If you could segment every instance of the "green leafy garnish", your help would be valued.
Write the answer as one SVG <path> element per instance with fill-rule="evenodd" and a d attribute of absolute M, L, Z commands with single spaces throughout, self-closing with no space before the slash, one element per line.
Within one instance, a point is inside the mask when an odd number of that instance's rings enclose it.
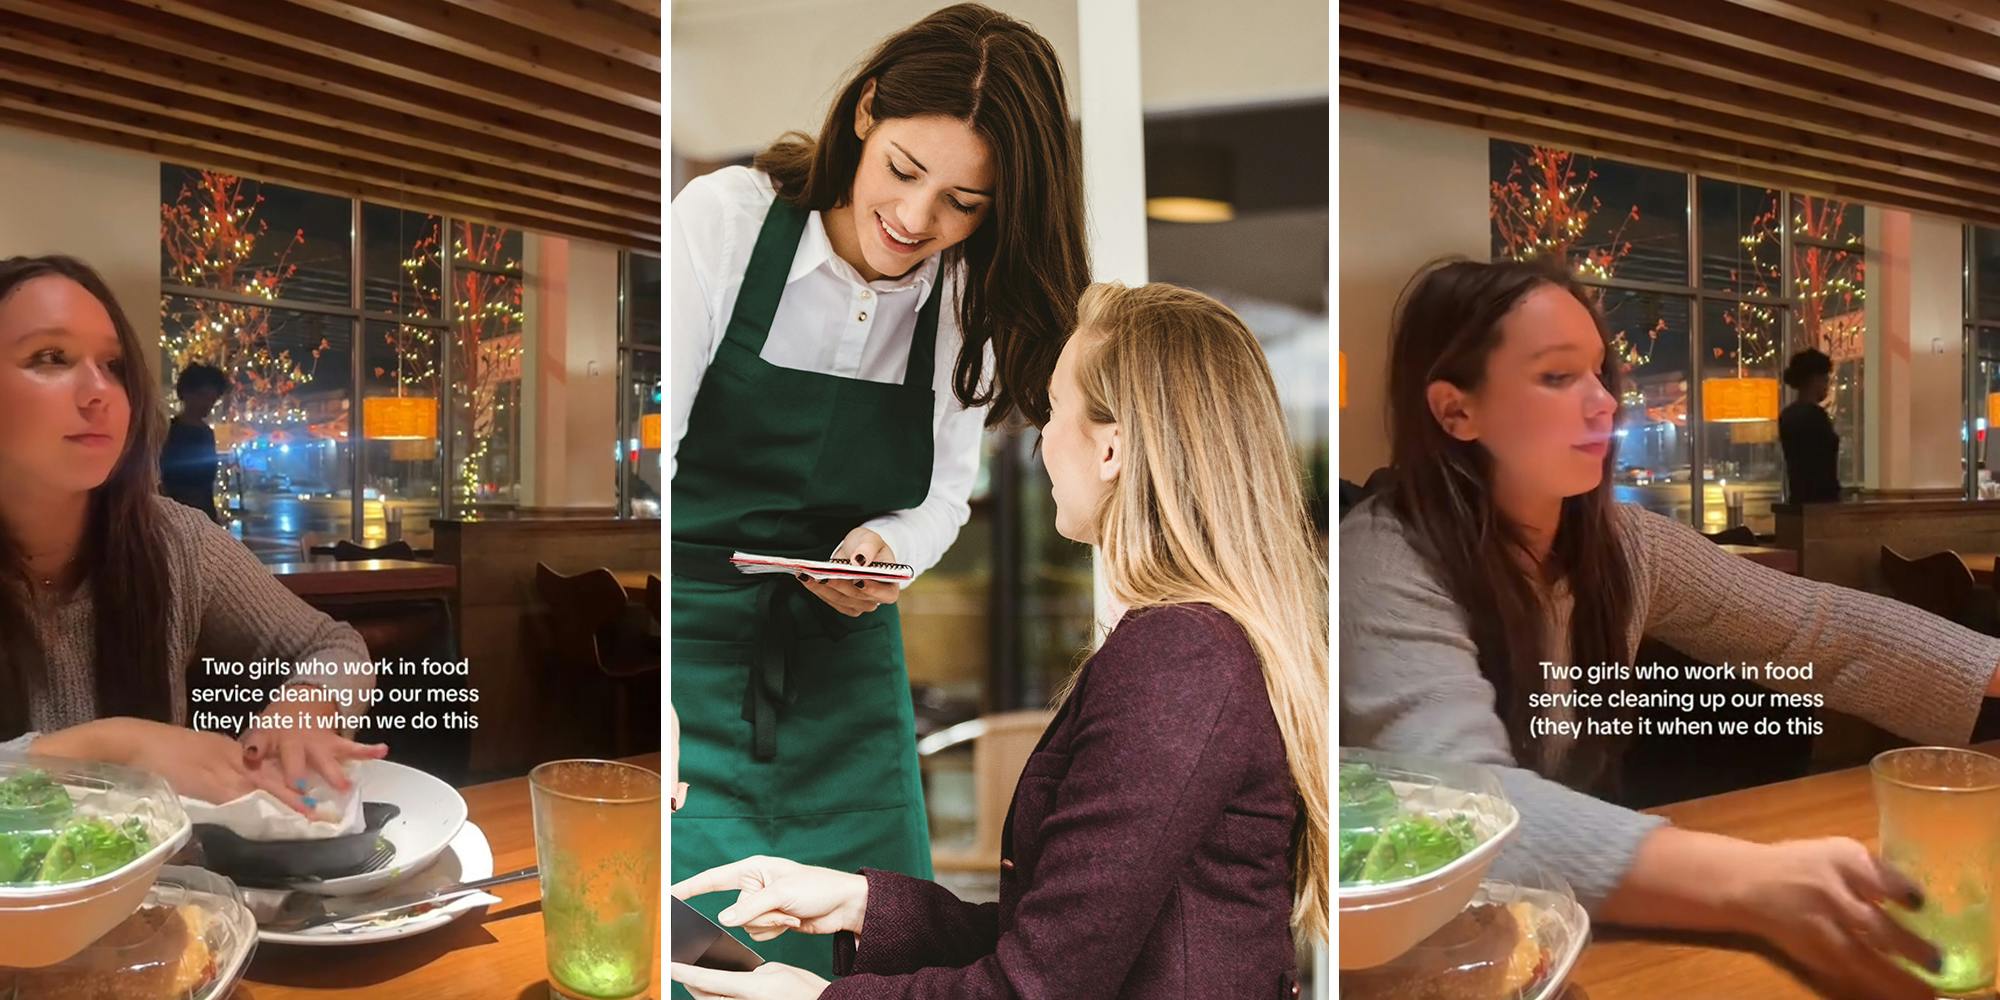
<path fill-rule="evenodd" d="M 116 825 L 103 819 L 87 817 L 71 820 L 57 832 L 43 859 L 35 880 L 44 883 L 60 883 L 84 880 L 114 871 L 135 860 L 151 846 L 151 839 L 142 823 L 135 816 Z"/>

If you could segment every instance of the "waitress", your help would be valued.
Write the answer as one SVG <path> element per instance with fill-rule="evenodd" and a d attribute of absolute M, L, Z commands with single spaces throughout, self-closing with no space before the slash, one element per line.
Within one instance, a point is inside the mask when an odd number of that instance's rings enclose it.
<path fill-rule="evenodd" d="M 1783 381 L 1798 393 L 1798 398 L 1781 412 L 1778 423 L 1780 442 L 1785 461 L 1789 501 L 1793 503 L 1837 502 L 1842 498 L 1838 470 L 1840 437 L 1823 405 L 1831 390 L 1832 362 L 1829 356 L 1813 348 L 1794 353 L 1783 373 Z"/>
<path fill-rule="evenodd" d="M 930 848 L 894 585 L 740 576 L 728 563 L 732 552 L 908 565 L 919 572 L 937 563 L 967 519 L 984 426 L 1014 417 L 1046 421 L 1048 379 L 1088 277 L 1078 156 L 1070 135 L 1061 67 L 1050 44 L 1024 24 L 973 3 L 945 8 L 885 41 L 841 90 L 817 138 L 791 132 L 757 157 L 752 168 L 729 168 L 692 180 L 675 200 L 671 338 L 672 707 L 682 726 L 679 765 L 691 792 L 671 822 L 675 880 L 754 854 L 770 854 L 851 872 L 864 866 L 929 877 Z M 830 976 L 832 939 L 796 935 L 763 948 L 766 957 Z"/>

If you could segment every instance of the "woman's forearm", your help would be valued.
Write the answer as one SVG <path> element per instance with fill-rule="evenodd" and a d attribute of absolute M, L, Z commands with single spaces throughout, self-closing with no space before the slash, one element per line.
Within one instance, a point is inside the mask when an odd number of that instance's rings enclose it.
<path fill-rule="evenodd" d="M 1599 918 L 1609 923 L 1681 930 L 1731 932 L 1747 930 L 1739 901 L 1745 864 L 1762 845 L 1719 835 L 1668 827 L 1659 828 L 1642 840 L 1629 870 L 1600 908 Z"/>
<path fill-rule="evenodd" d="M 105 718 L 42 734 L 29 744 L 28 751 L 33 754 L 116 763 L 127 763 L 129 759 L 128 742 L 122 738 L 125 730 L 125 720 L 118 718 Z"/>

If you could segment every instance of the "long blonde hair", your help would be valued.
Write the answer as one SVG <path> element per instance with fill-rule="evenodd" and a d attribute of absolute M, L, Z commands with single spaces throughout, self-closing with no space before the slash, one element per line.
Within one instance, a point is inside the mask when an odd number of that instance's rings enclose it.
<path fill-rule="evenodd" d="M 1078 335 L 1092 338 L 1077 365 L 1077 383 L 1088 420 L 1120 427 L 1121 471 L 1094 518 L 1113 599 L 1128 608 L 1204 602 L 1231 616 L 1246 632 L 1257 654 L 1303 810 L 1303 827 L 1294 845 L 1294 935 L 1303 943 L 1327 936 L 1329 899 L 1328 570 L 1304 497 L 1300 467 L 1289 443 L 1273 378 L 1261 345 L 1235 314 L 1213 297 L 1159 282 L 1136 288 L 1103 282 L 1090 287 L 1079 302 Z"/>

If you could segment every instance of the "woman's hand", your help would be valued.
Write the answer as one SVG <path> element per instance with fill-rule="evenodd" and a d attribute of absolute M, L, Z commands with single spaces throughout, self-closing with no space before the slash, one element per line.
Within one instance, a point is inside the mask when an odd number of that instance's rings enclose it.
<path fill-rule="evenodd" d="M 1934 992 L 1886 957 L 1895 954 L 1927 968 L 1937 968 L 1938 950 L 1896 922 L 1884 908 L 1885 903 L 1917 909 L 1922 903 L 1918 889 L 1856 841 L 1843 837 L 1747 846 L 1753 849 L 1746 857 L 1733 905 L 1740 928 L 1767 938 L 1809 971 L 1839 988 L 1878 1000 L 1928 1000 Z"/>
<path fill-rule="evenodd" d="M 318 773 L 332 789 L 345 792 L 351 784 L 345 773 L 346 761 L 361 759 L 382 759 L 388 752 L 385 744 L 364 745 L 341 737 L 333 721 L 340 711 L 338 704 L 330 702 L 275 703 L 259 714 L 238 738 L 244 755 L 253 763 L 275 773 L 297 808 L 310 815 L 315 803 L 302 797 L 312 773 Z M 258 719 L 268 723 L 289 718 L 289 725 L 259 725 Z"/>
<path fill-rule="evenodd" d="M 287 787 L 275 768 L 257 766 L 238 742 L 218 733 L 200 732 L 154 721 L 113 716 L 42 736 L 29 748 L 33 753 L 97 760 L 140 768 L 161 776 L 178 795 L 220 804 L 262 788 L 303 814 L 311 814 L 297 791 Z"/>
<path fill-rule="evenodd" d="M 757 856 L 705 871 L 671 887 L 673 896 L 684 899 L 715 892 L 738 890 L 737 900 L 718 915 L 718 924 L 744 927 L 755 941 L 769 940 L 791 930 L 822 936 L 842 931 L 861 932 L 867 903 L 867 879 L 862 875 L 803 865 L 785 859 Z"/>
<path fill-rule="evenodd" d="M 819 581 L 801 573 L 798 578 L 804 587 L 839 612 L 850 617 L 858 617 L 886 604 L 896 603 L 902 590 L 898 584 L 872 581 Z M 862 565 L 895 562 L 894 554 L 879 534 L 865 527 L 856 527 L 835 549 L 831 561 L 847 561 Z"/>
<path fill-rule="evenodd" d="M 828 981 L 798 968 L 776 963 L 767 963 L 748 973 L 720 971 L 672 962 L 670 966 L 670 979 L 683 985 L 696 1000 L 817 1000 L 828 985 Z"/>

